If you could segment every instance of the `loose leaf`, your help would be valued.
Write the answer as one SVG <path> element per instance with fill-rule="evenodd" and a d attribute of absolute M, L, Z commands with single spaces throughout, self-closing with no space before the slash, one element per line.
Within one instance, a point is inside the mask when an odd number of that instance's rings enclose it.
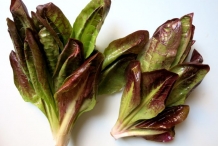
<path fill-rule="evenodd" d="M 144 47 L 148 41 L 149 39 L 149 35 L 148 31 L 144 30 L 139 30 L 141 31 L 137 31 L 123 38 L 118 39 L 111 42 L 108 47 L 104 50 L 105 59 L 103 63 L 103 69 L 105 68 L 118 58 L 123 55 L 130 54 L 136 54 L 136 55 L 144 49 Z"/>
<path fill-rule="evenodd" d="M 30 29 L 34 30 L 34 26 L 32 21 L 28 13 L 28 11 L 24 3 L 20 0 L 11 0 L 10 10 L 12 14 L 16 27 L 21 38 L 23 41 L 25 38 L 25 34 L 26 28 L 30 28 Z"/>
<path fill-rule="evenodd" d="M 116 139 L 118 138 L 131 136 L 135 136 L 142 137 L 149 140 L 165 142 L 171 141 L 174 137 L 175 134 L 174 129 L 175 125 L 177 125 L 182 122 L 187 118 L 189 111 L 189 106 L 185 105 L 181 105 L 179 106 L 169 107 L 165 109 L 165 110 L 155 117 L 151 119 L 145 120 L 141 120 L 134 123 L 133 124 L 122 131 L 120 131 L 116 133 L 112 133 L 112 134 Z"/>
<path fill-rule="evenodd" d="M 139 66 L 140 65 L 137 61 L 134 64 L 130 64 L 130 68 L 128 69 L 127 76 L 127 83 L 125 87 L 121 101 L 120 111 L 118 119 L 116 123 L 111 132 L 112 135 L 116 137 L 117 134 L 122 133 L 127 131 L 128 135 L 140 132 L 140 135 L 149 135 L 150 130 L 146 131 L 135 129 L 132 131 L 128 131 L 127 129 L 133 126 L 137 121 L 150 119 L 155 117 L 165 109 L 165 101 L 174 83 L 178 77 L 178 75 L 163 69 L 150 72 L 146 72 L 142 73 Z M 150 133 L 157 134 L 161 134 L 167 131 L 161 131 L 153 131 Z"/>
<path fill-rule="evenodd" d="M 200 53 L 196 50 L 194 49 L 191 57 L 190 62 L 199 63 L 203 63 L 203 58 Z"/>
<path fill-rule="evenodd" d="M 174 127 L 168 130 L 164 133 L 155 135 L 151 135 L 143 136 L 143 138 L 147 139 L 145 140 L 150 140 L 160 142 L 168 142 L 173 140 L 175 135 L 175 132 Z"/>
<path fill-rule="evenodd" d="M 180 123 L 185 120 L 188 115 L 189 111 L 189 106 L 185 105 L 180 105 L 178 106 L 167 107 L 165 110 L 155 117 L 151 119 L 140 122 L 141 123 L 136 126 L 138 128 L 155 129 L 169 129 Z"/>
<path fill-rule="evenodd" d="M 171 69 L 171 71 L 178 74 L 179 76 L 179 77 L 172 89 L 172 90 L 168 98 L 167 97 L 166 105 L 169 106 L 174 106 L 184 104 L 185 100 L 194 88 L 198 86 L 201 82 L 205 76 L 209 71 L 209 69 L 210 69 L 208 65 L 198 64 L 194 64 L 190 63 L 188 64 L 181 64 L 176 66 Z"/>
<path fill-rule="evenodd" d="M 38 27 L 38 29 L 42 29 L 42 27 L 41 26 L 45 27 L 50 34 L 54 39 L 58 45 L 61 51 L 63 50 L 65 44 L 64 43 L 63 37 L 57 28 L 53 25 L 50 25 L 54 23 L 50 21 L 52 20 L 49 20 L 49 18 L 47 18 L 46 11 L 46 9 L 44 5 L 39 5 L 37 8 L 37 9 L 36 13 L 32 13 L 33 17 L 34 15 L 34 21 L 32 21 L 38 24 L 41 24 Z M 58 11 L 57 14 L 59 9 L 57 6 L 55 9 L 56 12 L 56 10 Z"/>
<path fill-rule="evenodd" d="M 53 75 L 55 70 L 58 59 L 59 53 L 59 47 L 57 43 L 51 34 L 46 28 L 47 27 L 43 27 L 39 32 L 38 34 L 39 36 L 40 42 L 42 43 L 46 58 L 46 59 L 49 69 L 51 76 Z"/>
<path fill-rule="evenodd" d="M 102 26 L 110 8 L 111 2 L 110 0 L 92 0 L 81 12 L 74 23 L 71 38 L 74 38 L 79 40 L 83 43 L 84 47 L 84 57 L 87 58 L 93 51 L 95 47 L 95 44 L 97 36 Z"/>
<path fill-rule="evenodd" d="M 99 73 L 100 69 L 101 68 L 99 68 L 103 59 L 101 54 L 97 53 L 90 58 L 74 72 L 67 78 L 63 84 L 55 94 L 55 98 L 58 105 L 60 120 L 61 123 L 65 123 L 64 125 L 67 129 L 71 128 L 71 124 L 73 124 L 78 116 L 83 112 L 90 110 L 94 107 L 95 103 L 96 89 L 97 89 L 96 84 L 97 86 L 96 78 Z M 99 61 L 97 66 L 95 59 Z M 90 103 L 92 104 L 86 104 L 88 103 L 86 102 Z"/>
<path fill-rule="evenodd" d="M 158 28 L 157 29 L 147 45 L 145 50 L 138 56 L 138 60 L 139 60 L 141 64 L 142 72 L 153 71 L 153 70 L 162 69 L 169 69 L 175 58 L 180 41 L 181 37 L 181 23 L 179 19 L 171 19 L 173 20 L 169 20 L 163 24 Z"/>
<path fill-rule="evenodd" d="M 116 61 L 107 68 L 105 69 L 101 72 L 101 76 L 99 85 L 98 94 L 111 94 L 120 91 L 125 85 L 126 81 L 125 76 L 125 72 L 126 68 L 130 62 L 131 61 L 135 60 L 135 55 L 128 55 L 130 56 L 126 56 L 120 59 L 118 57 L 118 60 Z"/>
<path fill-rule="evenodd" d="M 78 41 L 73 39 L 69 39 L 69 40 L 64 49 L 61 53 L 58 59 L 58 60 L 55 71 L 53 77 L 55 81 L 55 91 L 59 88 L 67 77 L 72 74 L 75 70 L 79 68 L 79 67 L 82 63 L 84 59 L 83 60 L 82 51 L 82 47 L 83 49 L 82 43 Z"/>
<path fill-rule="evenodd" d="M 13 69 L 14 79 L 15 86 L 16 86 L 24 101 L 33 103 L 34 104 L 45 114 L 46 114 L 45 107 L 44 108 L 44 103 L 41 98 L 37 95 L 34 89 L 32 84 L 27 77 L 26 74 L 24 74 L 23 70 L 22 70 L 17 57 L 16 53 L 13 50 L 10 54 L 10 61 L 12 69 Z"/>
<path fill-rule="evenodd" d="M 182 55 L 180 61 L 180 63 L 183 63 L 187 58 L 191 50 L 192 46 L 195 42 L 195 40 L 193 40 L 193 38 L 195 27 L 196 26 L 192 25 L 192 34 L 189 42 L 186 49 Z"/>
<path fill-rule="evenodd" d="M 24 40 L 21 39 L 14 22 L 8 18 L 7 17 L 7 21 L 8 29 L 9 33 L 14 46 L 15 51 L 17 56 L 18 61 L 21 66 L 20 66 L 24 73 L 27 77 L 28 79 L 29 77 L 29 73 L 27 67 L 26 60 L 25 62 L 24 47 Z"/>
<path fill-rule="evenodd" d="M 119 115 L 119 118 L 120 122 L 124 122 L 125 118 L 129 116 L 133 110 L 137 108 L 141 102 L 142 99 L 141 94 L 141 87 L 140 89 L 141 83 L 141 72 L 140 63 L 137 61 L 132 61 L 129 65 L 127 69 L 127 73 L 126 77 L 127 81 L 121 100 Z"/>
<path fill-rule="evenodd" d="M 166 132 L 161 134 L 155 135 L 149 135 L 143 136 L 145 139 L 150 140 L 161 142 L 168 142 L 173 140 L 175 133 L 174 129 L 175 125 L 177 125 L 182 122 L 187 118 L 189 111 L 189 106 L 185 105 L 178 105 L 180 106 L 176 106 L 168 108 L 167 108 L 161 113 L 157 116 L 155 118 L 144 121 L 143 121 L 135 127 L 137 127 L 137 128 L 158 130 L 162 131 L 164 128 L 166 131 Z"/>
<path fill-rule="evenodd" d="M 184 60 L 181 60 L 183 55 L 183 59 L 187 58 L 186 57 L 189 53 L 190 50 L 189 43 L 193 42 L 192 41 L 193 36 L 194 32 L 194 26 L 192 25 L 193 17 L 193 13 L 186 15 L 181 18 L 180 19 L 182 27 L 182 33 L 179 48 L 178 46 L 177 54 L 173 63 L 171 67 L 172 67 L 178 64 L 178 63 L 182 63 Z M 189 51 L 186 51 L 187 48 Z"/>
<path fill-rule="evenodd" d="M 50 81 L 48 80 L 49 78 L 47 74 L 47 71 L 44 58 L 43 59 L 43 55 L 34 37 L 34 36 L 33 32 L 29 29 L 26 30 L 25 49 L 26 57 L 28 69 L 30 73 L 30 78 L 37 93 L 40 93 L 38 94 L 43 96 L 42 97 L 45 101 L 55 107 L 54 102 L 50 88 L 50 84 L 49 86 Z"/>
<path fill-rule="evenodd" d="M 135 110 L 133 113 L 131 113 L 133 116 L 134 117 L 130 120 L 132 121 L 136 121 L 144 119 L 148 119 L 152 118 L 156 116 L 165 109 L 165 100 L 170 92 L 171 89 L 175 81 L 177 80 L 178 76 L 177 74 L 173 73 L 163 69 L 164 70 L 157 70 L 150 72 L 146 72 L 142 73 L 141 90 L 141 94 L 142 100 L 140 104 Z"/>
<path fill-rule="evenodd" d="M 29 82 L 27 77 L 24 73 L 19 63 L 16 53 L 13 50 L 10 54 L 10 62 L 13 70 L 14 76 L 14 82 L 20 93 L 25 101 L 30 102 L 34 102 L 34 97 L 36 97 L 35 92 L 35 91 L 32 86 L 31 82 Z"/>
<path fill-rule="evenodd" d="M 37 14 L 41 16 L 48 21 L 50 25 L 55 31 L 58 35 L 61 41 L 65 44 L 67 43 L 69 38 L 70 38 L 72 28 L 70 23 L 68 19 L 67 19 L 63 13 L 57 6 L 52 3 L 48 3 L 44 5 L 41 5 L 37 6 Z"/>

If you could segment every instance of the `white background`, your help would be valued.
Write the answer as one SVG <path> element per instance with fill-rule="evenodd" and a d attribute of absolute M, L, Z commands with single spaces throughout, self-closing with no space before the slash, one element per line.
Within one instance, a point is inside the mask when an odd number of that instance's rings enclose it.
<path fill-rule="evenodd" d="M 204 57 L 204 63 L 209 64 L 211 69 L 201 84 L 188 98 L 187 103 L 190 107 L 190 112 L 188 118 L 181 124 L 176 127 L 176 136 L 173 142 L 167 143 L 160 143 L 148 141 L 140 138 L 128 138 L 115 140 L 110 136 L 110 131 L 116 120 L 118 115 L 119 105 L 121 93 L 108 96 L 104 96 L 98 97 L 98 102 L 94 110 L 83 115 L 77 122 L 71 136 L 70 146 L 143 146 L 147 145 L 152 146 L 216 146 L 218 142 L 217 132 L 218 130 L 218 118 L 217 114 L 218 110 L 218 22 L 218 1 L 214 0 L 127 0 L 112 0 L 111 9 L 99 35 L 97 41 L 97 47 L 102 51 L 113 40 L 127 35 L 137 30 L 144 29 L 149 31 L 151 36 L 157 27 L 169 19 L 182 16 L 189 13 L 194 12 L 194 19 L 193 23 L 196 27 L 194 38 L 196 42 L 193 47 L 197 49 Z M 0 146 L 53 146 L 53 140 L 47 120 L 41 112 L 31 104 L 24 102 L 16 89 L 14 85 L 12 72 L 9 61 L 9 54 L 13 47 L 7 31 L 6 17 L 11 17 L 9 10 L 10 0 L 8 0 L 0 3 L 0 42 L 1 46 L 0 53 Z M 90 0 L 53 0 L 52 2 L 60 7 L 72 24 L 76 17 Z M 35 11 L 35 7 L 40 4 L 45 4 L 51 0 L 23 0 L 29 10 Z"/>

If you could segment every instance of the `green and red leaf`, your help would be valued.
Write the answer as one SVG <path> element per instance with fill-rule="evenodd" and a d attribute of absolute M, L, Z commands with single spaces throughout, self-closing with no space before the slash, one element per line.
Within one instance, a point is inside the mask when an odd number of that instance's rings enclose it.
<path fill-rule="evenodd" d="M 104 50 L 105 59 L 103 63 L 103 69 L 105 68 L 121 56 L 123 55 L 130 54 L 136 54 L 136 55 L 143 50 L 145 46 L 149 39 L 149 35 L 148 31 L 144 30 L 140 30 L 130 34 L 127 36 L 123 38 L 118 39 L 111 42 L 108 47 Z"/>

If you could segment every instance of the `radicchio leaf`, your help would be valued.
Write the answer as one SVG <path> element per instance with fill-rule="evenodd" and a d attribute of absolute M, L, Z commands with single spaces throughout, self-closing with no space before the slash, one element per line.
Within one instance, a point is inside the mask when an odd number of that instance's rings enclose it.
<path fill-rule="evenodd" d="M 126 68 L 130 62 L 131 61 L 135 60 L 135 55 L 129 55 L 122 58 L 117 58 L 119 59 L 102 71 L 101 72 L 100 82 L 99 85 L 98 94 L 111 94 L 120 91 L 124 86 L 126 82 L 125 73 Z"/>
<path fill-rule="evenodd" d="M 116 123 L 111 132 L 112 135 L 116 137 L 116 135 L 120 133 L 127 132 L 128 134 L 132 133 L 134 135 L 137 130 L 136 128 L 132 131 L 128 131 L 128 128 L 133 126 L 137 121 L 149 119 L 156 117 L 160 113 L 165 109 L 165 101 L 174 83 L 178 77 L 178 75 L 169 71 L 163 69 L 161 70 L 156 70 L 151 72 L 147 72 L 141 73 L 139 65 L 140 65 L 138 61 L 130 63 L 127 74 L 127 82 L 123 94 L 121 101 L 120 111 L 118 119 Z M 151 132 L 147 131 L 140 130 L 140 133 L 143 135 Z M 153 133 L 160 134 L 166 131 L 153 131 Z"/>
<path fill-rule="evenodd" d="M 10 10 L 12 14 L 16 27 L 21 38 L 23 41 L 25 38 L 25 32 L 27 28 L 29 28 L 33 30 L 34 30 L 34 26 L 32 21 L 28 13 L 28 11 L 24 3 L 20 0 L 11 0 Z"/>
<path fill-rule="evenodd" d="M 14 22 L 8 18 L 7 17 L 7 21 L 8 29 L 9 33 L 14 46 L 14 47 L 17 57 L 19 63 L 21 68 L 26 76 L 27 76 L 28 79 L 29 77 L 29 73 L 27 67 L 26 60 L 25 62 L 24 47 L 24 40 L 21 39 L 19 35 L 16 27 Z"/>
<path fill-rule="evenodd" d="M 137 61 L 132 61 L 129 65 L 127 69 L 127 73 L 126 78 L 127 80 L 125 88 L 123 92 L 123 93 L 120 106 L 119 116 L 121 121 L 124 121 L 127 116 L 135 109 L 138 107 L 141 102 L 141 87 L 140 89 L 141 83 L 141 72 L 140 63 Z"/>
<path fill-rule="evenodd" d="M 173 140 L 175 133 L 174 129 L 175 125 L 177 125 L 182 122 L 187 118 L 189 111 L 189 106 L 185 105 L 178 105 L 180 106 L 176 106 L 168 107 L 161 113 L 157 116 L 155 118 L 144 121 L 143 121 L 135 127 L 142 129 L 149 129 L 158 130 L 163 131 L 161 130 L 166 130 L 166 132 L 156 135 L 149 135 L 143 136 L 145 139 L 150 140 L 161 142 L 168 142 L 172 140 Z"/>
<path fill-rule="evenodd" d="M 146 140 L 150 140 L 160 142 L 169 142 L 173 140 L 175 135 L 175 132 L 174 127 L 161 134 L 154 135 L 150 135 L 144 136 L 142 137 L 145 138 Z"/>
<path fill-rule="evenodd" d="M 10 62 L 13 70 L 14 76 L 14 82 L 20 93 L 25 101 L 29 102 L 30 101 L 34 101 L 35 93 L 36 95 L 34 88 L 32 86 L 31 82 L 29 82 L 27 77 L 24 73 L 19 63 L 16 53 L 13 50 L 10 54 Z"/>
<path fill-rule="evenodd" d="M 155 117 L 151 119 L 137 121 L 122 131 L 118 131 L 117 133 L 112 133 L 112 134 L 116 139 L 118 138 L 132 136 L 142 137 L 149 140 L 165 142 L 171 141 L 174 137 L 175 134 L 174 129 L 175 125 L 177 125 L 185 120 L 189 112 L 189 106 L 185 105 L 178 105 L 180 106 L 169 107 L 167 108 Z"/>
<path fill-rule="evenodd" d="M 47 27 L 43 27 L 39 32 L 38 34 L 39 36 L 40 42 L 42 43 L 46 58 L 47 63 L 49 68 L 49 71 L 51 75 L 51 77 L 54 73 L 58 59 L 59 53 L 59 47 L 57 43 L 51 34 L 46 28 Z"/>
<path fill-rule="evenodd" d="M 55 81 L 55 92 L 60 87 L 66 78 L 70 75 L 76 70 L 77 70 L 84 60 L 82 54 L 83 46 L 81 42 L 73 39 L 69 39 L 69 40 L 64 49 L 61 53 L 58 59 L 58 60 L 55 71 L 53 77 Z"/>
<path fill-rule="evenodd" d="M 173 86 L 175 81 L 177 80 L 178 76 L 177 74 L 171 72 L 164 69 L 160 70 L 156 70 L 151 72 L 146 72 L 142 73 L 141 90 L 141 96 L 142 100 L 140 104 L 135 110 L 132 114 L 134 115 L 132 119 L 132 121 L 136 121 L 144 119 L 148 119 L 152 118 L 156 116 L 165 109 L 165 100 L 170 92 L 172 87 Z"/>
<path fill-rule="evenodd" d="M 95 47 L 95 45 L 96 39 L 101 28 L 108 13 L 110 8 L 111 2 L 110 0 L 91 0 L 91 1 L 81 12 L 74 23 L 72 32 L 71 37 L 81 41 L 83 43 L 84 47 L 84 57 L 87 58 L 93 51 Z"/>
<path fill-rule="evenodd" d="M 191 57 L 190 62 L 197 63 L 203 63 L 203 58 L 199 52 L 195 49 L 194 49 Z"/>
<path fill-rule="evenodd" d="M 168 98 L 167 97 L 166 105 L 168 106 L 172 106 L 184 104 L 185 100 L 194 88 L 198 86 L 201 82 L 210 69 L 208 65 L 198 64 L 186 63 L 188 64 L 180 64 L 172 68 L 171 71 L 178 74 L 179 76 L 179 77 L 172 89 L 172 90 Z"/>
<path fill-rule="evenodd" d="M 13 50 L 10 54 L 10 61 L 12 69 L 13 69 L 14 79 L 15 86 L 16 86 L 24 101 L 33 103 L 34 104 L 45 114 L 46 114 L 45 107 L 44 108 L 44 103 L 38 95 L 36 94 L 35 89 L 34 89 L 32 84 L 27 77 L 26 74 L 24 74 L 23 70 L 22 70 L 17 57 L 16 53 Z"/>
<path fill-rule="evenodd" d="M 177 51 L 177 54 L 173 63 L 171 67 L 172 67 L 180 63 L 182 63 L 189 53 L 192 43 L 192 40 L 194 32 L 194 26 L 192 25 L 193 17 L 193 13 L 185 15 L 181 18 L 180 19 L 182 27 L 182 31 L 180 43 Z"/>
<path fill-rule="evenodd" d="M 79 115 L 83 112 L 90 110 L 94 107 L 95 103 L 95 99 L 97 87 L 96 78 L 99 74 L 101 63 L 103 59 L 103 57 L 99 52 L 94 55 L 93 55 L 89 58 L 74 72 L 65 80 L 63 84 L 55 94 L 55 98 L 58 106 L 60 118 L 60 122 L 64 124 L 65 128 L 69 130 L 69 129 Z M 96 59 L 98 61 L 98 65 L 96 61 Z M 86 104 L 88 103 L 86 102 L 90 103 L 92 104 Z"/>
<path fill-rule="evenodd" d="M 45 103 L 49 103 L 53 106 L 55 106 L 51 91 L 49 83 L 50 83 L 48 73 L 47 75 L 47 71 L 45 61 L 43 57 L 42 50 L 40 49 L 38 44 L 34 37 L 34 33 L 29 29 L 26 30 L 25 47 L 25 55 L 29 72 L 30 72 L 30 78 L 33 85 L 37 93 L 40 93 L 38 94 L 43 96 L 41 97 L 47 102 Z"/>
<path fill-rule="evenodd" d="M 48 22 L 49 24 L 58 35 L 60 40 L 62 41 L 64 45 L 68 42 L 68 40 L 70 37 L 72 29 L 71 25 L 69 21 L 65 16 L 61 10 L 55 5 L 52 3 L 48 3 L 44 5 L 41 5 L 37 6 L 37 12 L 36 12 L 38 16 L 41 16 L 44 20 Z"/>
<path fill-rule="evenodd" d="M 108 47 L 104 50 L 105 59 L 103 63 L 103 69 L 105 68 L 118 58 L 123 55 L 130 54 L 136 54 L 136 55 L 144 49 L 144 47 L 148 41 L 149 39 L 149 35 L 148 31 L 144 30 L 139 30 L 141 31 L 137 31 L 123 38 L 118 39 L 111 42 Z"/>
<path fill-rule="evenodd" d="M 179 46 L 179 41 L 181 38 L 181 33 L 182 29 L 181 27 L 181 23 L 179 19 L 171 19 L 173 20 L 169 20 L 163 24 L 158 28 L 157 29 L 147 45 L 145 50 L 138 56 L 138 59 L 141 63 L 141 67 L 143 72 L 151 71 L 159 69 L 169 69 L 176 55 L 178 46 Z"/>
<path fill-rule="evenodd" d="M 189 106 L 187 105 L 177 105 L 179 106 L 175 106 L 164 108 L 166 109 L 155 117 L 151 119 L 140 122 L 141 123 L 136 126 L 138 128 L 155 129 L 169 129 L 180 123 L 185 120 L 189 112 Z"/>

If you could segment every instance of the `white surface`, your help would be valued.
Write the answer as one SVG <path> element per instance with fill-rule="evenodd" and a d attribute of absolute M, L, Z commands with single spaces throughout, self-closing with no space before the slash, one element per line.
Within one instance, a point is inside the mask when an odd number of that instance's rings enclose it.
<path fill-rule="evenodd" d="M 98 37 L 97 45 L 102 51 L 112 40 L 123 37 L 132 32 L 141 29 L 149 30 L 151 36 L 156 28 L 167 20 L 173 18 L 182 16 L 189 13 L 194 12 L 194 19 L 193 23 L 196 27 L 194 38 L 196 42 L 194 46 L 204 57 L 204 63 L 209 64 L 211 68 L 209 73 L 198 88 L 191 94 L 187 101 L 191 109 L 188 117 L 185 122 L 176 127 L 176 136 L 173 142 L 167 143 L 160 143 L 148 141 L 140 138 L 129 138 L 114 140 L 110 134 L 110 130 L 117 119 L 120 99 L 120 93 L 110 96 L 98 97 L 98 102 L 94 110 L 83 115 L 77 122 L 73 130 L 69 146 L 146 146 L 144 145 L 154 146 L 216 146 L 218 142 L 217 134 L 218 128 L 218 118 L 217 114 L 218 110 L 218 93 L 217 89 L 218 83 L 218 67 L 217 63 L 218 49 L 218 1 L 214 0 L 131 0 L 112 0 L 111 9 L 103 27 Z M 8 0 L 0 3 L 0 12 L 0 44 L 1 42 L 0 64 L 0 146 L 53 146 L 53 141 L 47 120 L 41 112 L 32 105 L 23 101 L 13 83 L 12 72 L 9 61 L 8 56 L 13 47 L 11 41 L 7 32 L 6 17 L 11 17 L 9 10 L 10 0 Z M 89 0 L 53 0 L 51 1 L 59 6 L 71 22 L 73 23 L 76 17 Z M 37 5 L 46 3 L 52 0 L 25 0 L 24 1 L 29 11 L 34 10 Z"/>

